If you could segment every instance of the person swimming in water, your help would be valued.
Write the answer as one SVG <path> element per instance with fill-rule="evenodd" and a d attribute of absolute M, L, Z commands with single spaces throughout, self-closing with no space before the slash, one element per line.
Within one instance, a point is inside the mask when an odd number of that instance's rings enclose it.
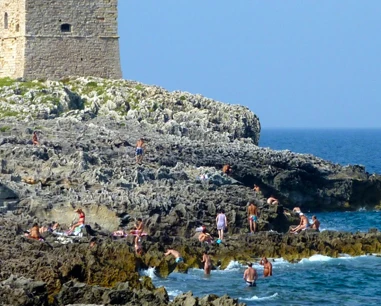
<path fill-rule="evenodd" d="M 244 272 L 243 278 L 248 286 L 253 287 L 257 286 L 256 285 L 256 281 L 258 278 L 257 270 L 252 267 L 252 263 L 248 263 L 248 267 Z"/>
<path fill-rule="evenodd" d="M 263 265 L 264 269 L 263 273 L 264 277 L 272 276 L 272 264 L 268 261 L 266 257 L 263 257 L 260 262 L 260 265 Z"/>
<path fill-rule="evenodd" d="M 204 269 L 205 275 L 209 275 L 211 272 L 211 270 L 212 266 L 210 257 L 208 253 L 208 251 L 204 251 L 202 261 L 200 261 L 204 263 Z"/>

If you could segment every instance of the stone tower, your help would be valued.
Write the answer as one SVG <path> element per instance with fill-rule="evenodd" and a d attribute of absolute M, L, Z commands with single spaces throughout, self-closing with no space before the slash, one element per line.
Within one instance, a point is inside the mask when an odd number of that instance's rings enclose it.
<path fill-rule="evenodd" d="M 23 77 L 29 79 L 58 79 L 69 76 L 96 76 L 106 78 L 121 78 L 121 73 L 119 49 L 119 38 L 117 32 L 117 0 L 0 0 L 0 77 L 9 77 L 14 78 Z"/>

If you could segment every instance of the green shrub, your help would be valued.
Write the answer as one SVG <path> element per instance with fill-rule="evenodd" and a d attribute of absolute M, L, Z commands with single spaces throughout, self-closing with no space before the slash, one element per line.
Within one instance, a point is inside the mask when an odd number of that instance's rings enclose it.
<path fill-rule="evenodd" d="M 10 86 L 14 84 L 16 81 L 8 77 L 4 78 L 0 78 L 0 87 Z"/>
<path fill-rule="evenodd" d="M 86 86 L 91 87 L 98 87 L 98 86 L 97 82 L 91 81 L 92 82 L 88 82 L 86 85 Z"/>
<path fill-rule="evenodd" d="M 2 133 L 7 131 L 11 129 L 11 127 L 9 126 L 3 126 L 1 127 L 0 128 L 0 132 L 2 132 Z"/>

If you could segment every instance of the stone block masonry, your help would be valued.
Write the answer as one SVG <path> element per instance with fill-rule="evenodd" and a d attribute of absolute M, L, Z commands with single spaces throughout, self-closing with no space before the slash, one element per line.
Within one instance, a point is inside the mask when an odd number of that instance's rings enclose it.
<path fill-rule="evenodd" d="M 58 79 L 70 76 L 94 76 L 112 79 L 117 79 L 122 77 L 121 73 L 119 47 L 119 37 L 117 31 L 118 0 L 0 0 L 0 77 L 9 77 L 14 78 L 23 77 L 27 79 Z"/>

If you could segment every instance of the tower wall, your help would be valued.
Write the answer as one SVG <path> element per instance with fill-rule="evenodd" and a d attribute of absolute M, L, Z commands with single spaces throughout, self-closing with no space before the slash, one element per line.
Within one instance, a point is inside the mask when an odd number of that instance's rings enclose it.
<path fill-rule="evenodd" d="M 0 0 L 0 78 L 5 77 L 17 78 L 23 76 L 24 64 L 25 40 L 25 0 Z M 6 19 L 4 14 L 7 14 L 7 28 L 5 28 Z"/>
<path fill-rule="evenodd" d="M 9 40 L 9 45 L 5 46 L 10 54 L 16 50 L 22 50 L 22 56 L 20 60 L 14 61 L 14 67 L 4 67 L 4 74 L 11 76 L 22 76 L 28 79 L 37 79 L 42 78 L 57 79 L 69 76 L 95 76 L 107 78 L 121 78 L 119 47 L 119 38 L 117 32 L 117 0 L 0 0 L 0 3 L 5 2 L 11 3 L 17 2 L 18 13 L 14 15 L 24 20 L 23 29 L 20 33 L 20 44 L 24 47 L 16 48 L 14 40 Z M 17 73 L 9 74 L 14 69 Z"/>

